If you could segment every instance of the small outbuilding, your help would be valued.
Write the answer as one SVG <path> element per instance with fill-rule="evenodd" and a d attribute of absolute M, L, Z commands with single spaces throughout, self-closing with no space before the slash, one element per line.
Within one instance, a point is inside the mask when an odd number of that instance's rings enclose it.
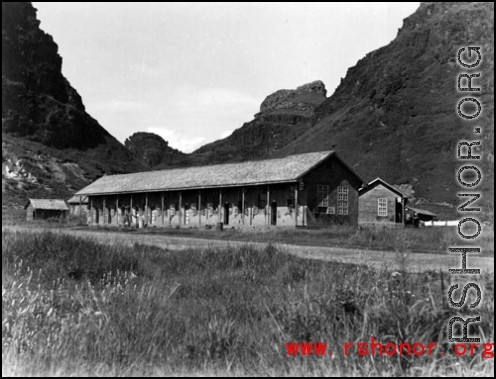
<path fill-rule="evenodd" d="M 407 207 L 405 208 L 406 216 L 406 223 L 409 224 L 413 224 L 414 227 L 419 227 L 420 223 L 420 222 L 433 221 L 437 220 L 437 215 L 429 211 L 417 208 L 411 207 Z"/>
<path fill-rule="evenodd" d="M 359 190 L 359 212 L 358 221 L 360 225 L 373 225 L 377 224 L 391 226 L 404 226 L 405 204 L 405 199 L 403 193 L 380 178 L 376 178 L 365 187 Z"/>
<path fill-rule="evenodd" d="M 65 218 L 70 210 L 64 200 L 58 199 L 29 199 L 29 201 L 24 208 L 28 212 L 26 217 L 27 221 L 37 220 L 56 219 Z"/>

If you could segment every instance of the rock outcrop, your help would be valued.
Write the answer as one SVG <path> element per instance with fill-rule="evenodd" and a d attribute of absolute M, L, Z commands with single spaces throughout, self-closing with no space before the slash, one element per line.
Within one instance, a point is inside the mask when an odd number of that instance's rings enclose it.
<path fill-rule="evenodd" d="M 192 154 L 196 161 L 201 158 L 202 162 L 217 163 L 229 161 L 239 161 L 249 159 L 256 159 L 266 157 L 283 148 L 310 128 L 310 121 L 315 109 L 326 100 L 326 89 L 323 81 L 315 81 L 298 87 L 294 90 L 279 90 L 270 95 L 262 102 L 259 113 L 254 116 L 254 120 L 245 124 L 240 128 L 236 130 L 228 137 L 222 140 L 203 146 Z"/>
<path fill-rule="evenodd" d="M 147 166 L 156 168 L 159 167 L 175 166 L 187 164 L 187 155 L 169 146 L 168 142 L 161 137 L 153 133 L 137 132 L 125 140 L 125 146 Z"/>
<path fill-rule="evenodd" d="M 304 111 L 308 110 L 312 111 L 326 99 L 326 89 L 324 83 L 319 80 L 301 86 L 294 90 L 279 90 L 268 96 L 261 105 L 259 114 L 257 115 L 266 114 L 280 109 L 289 110 Z"/>

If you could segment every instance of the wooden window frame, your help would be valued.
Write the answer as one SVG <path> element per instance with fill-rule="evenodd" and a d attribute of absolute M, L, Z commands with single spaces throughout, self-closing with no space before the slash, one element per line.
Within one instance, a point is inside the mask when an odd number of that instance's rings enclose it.
<path fill-rule="evenodd" d="M 338 199 L 337 214 L 340 215 L 348 215 L 349 213 L 349 188 L 346 186 L 339 186 L 338 189 Z"/>
<path fill-rule="evenodd" d="M 388 215 L 388 199 L 386 198 L 378 198 L 377 209 L 377 215 L 380 217 L 387 217 Z"/>

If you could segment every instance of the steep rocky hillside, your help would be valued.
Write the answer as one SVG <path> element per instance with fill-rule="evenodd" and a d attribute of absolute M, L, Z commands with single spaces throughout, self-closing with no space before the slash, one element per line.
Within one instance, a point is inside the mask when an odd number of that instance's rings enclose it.
<path fill-rule="evenodd" d="M 457 143 L 461 140 L 476 141 L 480 136 L 473 133 L 474 126 L 482 126 L 483 182 L 485 200 L 493 205 L 494 178 L 494 3 L 423 3 L 415 13 L 406 19 L 396 39 L 388 45 L 368 54 L 349 70 L 336 91 L 316 109 L 309 128 L 297 139 L 274 154 L 280 157 L 292 153 L 335 148 L 362 176 L 370 180 L 378 176 L 392 183 L 413 185 L 416 195 L 425 202 L 459 204 L 456 169 L 462 165 L 456 158 Z M 483 57 L 481 65 L 469 73 L 481 72 L 481 77 L 473 82 L 475 87 L 481 87 L 482 92 L 469 94 L 482 100 L 483 111 L 476 121 L 464 121 L 457 115 L 456 104 L 465 94 L 457 93 L 457 74 L 464 72 L 456 62 L 458 49 L 468 46 L 480 46 Z M 468 106 L 466 112 L 471 112 Z"/>
<path fill-rule="evenodd" d="M 24 205 L 28 198 L 58 198 L 67 199 L 79 190 L 103 175 L 113 173 L 122 173 L 146 170 L 145 166 L 135 162 L 135 158 L 130 162 L 130 153 L 125 149 L 104 148 L 100 146 L 82 151 L 77 149 L 65 149 L 61 150 L 32 141 L 2 133 L 2 210 L 17 209 Z M 121 161 L 123 166 L 118 166 Z"/>
<path fill-rule="evenodd" d="M 36 18 L 36 10 L 29 2 L 2 2 L 2 203 L 4 208 L 21 205 L 28 196 L 67 197 L 89 182 L 106 173 L 128 172 L 147 169 L 131 153 L 92 118 L 86 112 L 80 96 L 61 73 L 62 59 L 58 53 L 58 48 L 51 36 L 43 32 L 39 27 L 40 22 Z"/>

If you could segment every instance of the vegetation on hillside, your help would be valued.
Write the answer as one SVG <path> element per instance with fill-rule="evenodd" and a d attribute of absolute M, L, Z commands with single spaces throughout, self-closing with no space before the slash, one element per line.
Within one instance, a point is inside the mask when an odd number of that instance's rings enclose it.
<path fill-rule="evenodd" d="M 44 145 L 38 142 L 32 141 L 2 133 L 2 211 L 11 212 L 23 206 L 28 198 L 58 198 L 66 200 L 73 196 L 76 192 L 105 174 L 114 173 L 125 173 L 146 170 L 145 166 L 135 160 L 129 161 L 129 153 L 119 148 L 113 148 L 119 142 L 110 140 L 107 146 L 82 151 L 75 148 L 70 148 L 61 150 Z"/>

